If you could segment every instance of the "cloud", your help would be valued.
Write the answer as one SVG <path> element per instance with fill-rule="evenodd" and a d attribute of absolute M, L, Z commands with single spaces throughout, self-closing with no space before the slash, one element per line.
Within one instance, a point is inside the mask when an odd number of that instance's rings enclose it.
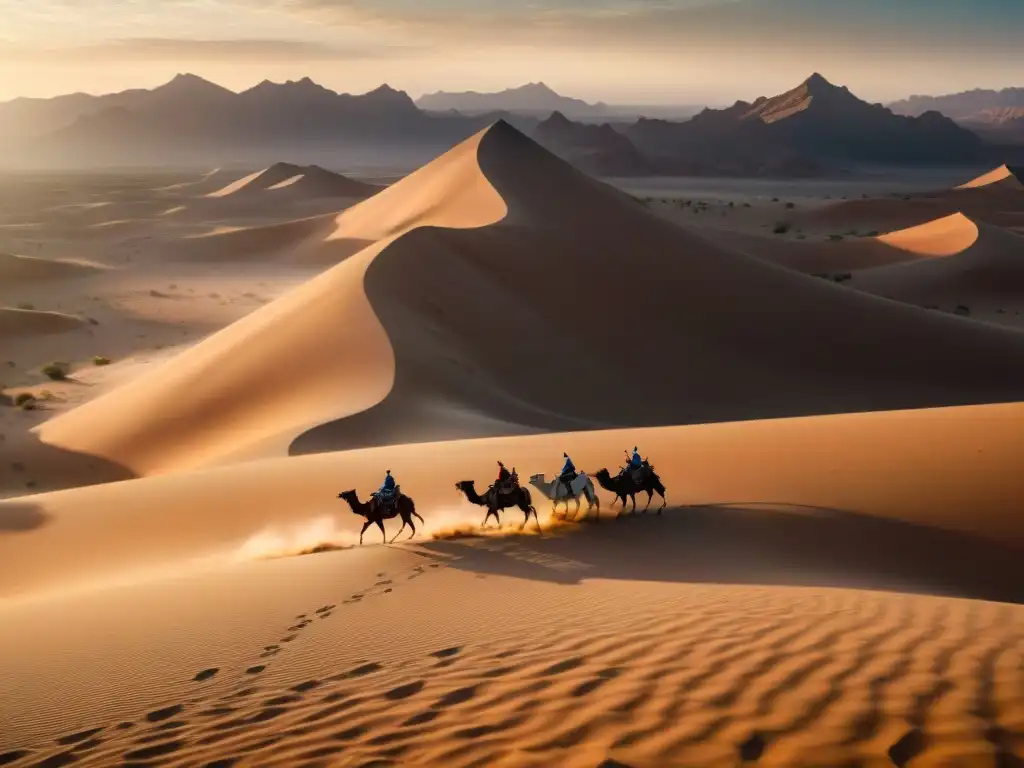
<path fill-rule="evenodd" d="M 947 47 L 952 54 L 968 51 L 989 57 L 1007 54 L 1020 61 L 1019 30 L 1024 27 L 1024 2 L 1008 3 L 1004 0 L 731 0 L 537 0 L 519 3 L 506 0 L 251 0 L 231 0 L 243 4 L 254 3 L 323 24 L 347 27 L 364 25 L 414 39 L 429 38 L 440 43 L 476 46 L 558 44 L 607 48 L 684 49 L 742 51 L 754 59 L 758 53 L 788 53 L 832 51 L 870 53 L 884 51 L 898 55 Z"/>
<path fill-rule="evenodd" d="M 354 61 L 420 55 L 427 49 L 423 46 L 352 45 L 340 46 L 311 41 L 262 39 L 214 39 L 206 40 L 167 38 L 128 38 L 87 44 L 43 47 L 0 43 L 0 61 L 64 63 L 171 62 L 180 61 L 278 63 L 299 61 L 310 62 Z"/>

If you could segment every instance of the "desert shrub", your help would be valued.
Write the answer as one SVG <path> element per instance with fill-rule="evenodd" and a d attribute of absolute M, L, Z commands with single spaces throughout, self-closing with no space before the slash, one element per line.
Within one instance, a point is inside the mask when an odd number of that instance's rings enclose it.
<path fill-rule="evenodd" d="M 105 366 L 111 363 L 110 359 L 106 357 L 101 355 L 97 355 L 92 358 L 92 361 L 95 366 Z"/>
<path fill-rule="evenodd" d="M 727 204 L 729 208 L 733 208 L 734 207 L 734 203 L 733 201 L 729 201 L 728 204 Z"/>
<path fill-rule="evenodd" d="M 785 204 L 785 208 L 790 209 L 794 209 L 795 207 L 795 203 L 791 202 L 786 202 Z"/>
<path fill-rule="evenodd" d="M 841 283 L 849 280 L 853 277 L 851 273 L 841 273 L 834 275 L 834 279 L 836 283 Z"/>
<path fill-rule="evenodd" d="M 971 313 L 969 307 L 962 305 L 958 305 L 954 311 L 955 314 L 963 316 L 969 316 Z"/>
<path fill-rule="evenodd" d="M 34 409 L 37 403 L 37 399 L 31 393 L 23 392 L 15 396 L 14 401 L 14 405 L 24 410 L 30 410 Z"/>
<path fill-rule="evenodd" d="M 31 303 L 27 302 L 24 302 L 17 304 L 17 308 L 23 310 L 34 310 L 35 306 Z"/>
<path fill-rule="evenodd" d="M 787 233 L 790 229 L 790 224 L 786 222 L 777 222 L 773 229 L 773 233 L 778 234 L 783 234 Z"/>
<path fill-rule="evenodd" d="M 840 241 L 844 239 L 843 235 L 835 234 L 831 234 L 833 235 L 829 235 L 828 239 L 831 241 Z"/>
<path fill-rule="evenodd" d="M 780 202 L 780 201 L 778 197 L 774 197 L 770 200 L 773 202 Z"/>
<path fill-rule="evenodd" d="M 52 380 L 61 381 L 67 378 L 70 371 L 70 367 L 67 363 L 61 362 L 53 362 L 43 367 L 40 372 Z"/>

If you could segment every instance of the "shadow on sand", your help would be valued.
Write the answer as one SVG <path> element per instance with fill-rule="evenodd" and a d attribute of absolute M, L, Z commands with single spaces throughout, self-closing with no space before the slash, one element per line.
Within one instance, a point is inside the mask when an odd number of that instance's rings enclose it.
<path fill-rule="evenodd" d="M 952 532 L 840 510 L 792 505 L 749 502 L 667 510 L 665 515 L 608 518 L 556 536 L 440 540 L 421 545 L 422 550 L 444 556 L 449 566 L 473 572 L 570 584 L 593 578 L 702 583 L 837 587 L 892 591 L 1024 603 L 1024 550 Z"/>
<path fill-rule="evenodd" d="M 0 505 L 0 535 L 15 533 L 25 533 L 42 527 L 50 521 L 50 516 L 37 504 L 19 501 L 10 501 Z"/>

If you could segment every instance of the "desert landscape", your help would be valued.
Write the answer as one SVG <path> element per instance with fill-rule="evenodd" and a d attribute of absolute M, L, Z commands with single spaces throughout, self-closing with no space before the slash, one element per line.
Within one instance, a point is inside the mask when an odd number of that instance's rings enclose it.
<path fill-rule="evenodd" d="M 386 85 L 353 96 L 304 78 L 230 89 L 187 73 L 153 87 L 0 101 L 0 351 L 0 766 L 478 766 L 598 768 L 924 768 L 1021 768 L 1024 758 L 1024 172 L 1014 140 L 1017 88 L 870 103 L 817 74 L 729 106 L 696 106 L 698 98 L 654 104 L 642 87 L 614 102 L 569 97 L 540 82 L 488 92 L 424 86 L 419 100 Z M 685 17 L 706 30 L 756 11 L 742 2 Z M 400 487 L 393 507 L 376 494 L 388 476 Z M 578 475 L 567 499 L 558 480 L 569 461 Z"/>

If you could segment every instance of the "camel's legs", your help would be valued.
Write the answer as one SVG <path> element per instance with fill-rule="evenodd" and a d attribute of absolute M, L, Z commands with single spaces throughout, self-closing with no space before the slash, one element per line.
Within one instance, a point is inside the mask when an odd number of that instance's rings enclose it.
<path fill-rule="evenodd" d="M 393 543 L 398 537 L 404 529 L 405 529 L 406 525 L 405 521 L 403 519 L 403 525 L 389 543 Z"/>
<path fill-rule="evenodd" d="M 373 522 L 368 519 L 362 528 L 360 535 L 360 545 L 364 544 L 363 543 L 363 535 L 368 528 Z"/>
<path fill-rule="evenodd" d="M 417 512 L 413 511 L 412 514 L 414 516 L 418 519 L 419 519 L 421 523 L 425 525 L 425 521 Z"/>
<path fill-rule="evenodd" d="M 648 489 L 646 492 L 648 493 L 648 500 L 645 506 L 641 512 L 646 513 L 653 497 L 653 491 Z"/>
<path fill-rule="evenodd" d="M 383 542 L 387 545 L 386 532 L 385 527 L 382 519 L 378 519 L 376 522 L 382 533 Z"/>
<path fill-rule="evenodd" d="M 632 503 L 632 507 L 631 514 L 635 514 L 636 512 L 636 507 L 635 494 L 631 492 L 630 496 Z"/>
<path fill-rule="evenodd" d="M 415 525 L 411 517 L 410 517 L 409 521 L 409 525 L 411 528 L 411 533 L 409 539 L 413 538 L 416 534 L 416 530 Z M 403 525 L 404 528 L 404 522 Z M 422 517 L 421 520 L 422 522 Z"/>
<path fill-rule="evenodd" d="M 659 495 L 661 495 L 663 502 L 661 506 L 658 510 L 658 514 L 661 515 L 663 510 L 667 505 L 667 499 L 664 493 L 660 492 L 659 491 Z"/>

